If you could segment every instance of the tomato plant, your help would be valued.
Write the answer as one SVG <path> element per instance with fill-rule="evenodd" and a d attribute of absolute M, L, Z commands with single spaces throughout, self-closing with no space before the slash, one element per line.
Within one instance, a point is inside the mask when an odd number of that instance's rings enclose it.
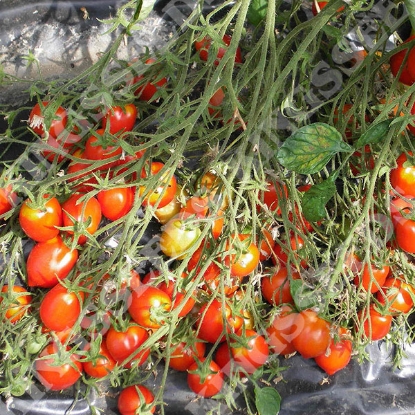
<path fill-rule="evenodd" d="M 30 127 L 36 135 L 42 136 L 46 133 L 45 129 L 48 128 L 48 132 L 51 137 L 57 138 L 64 130 L 66 126 L 68 117 L 67 112 L 64 108 L 60 106 L 58 107 L 50 120 L 45 118 L 44 111 L 45 109 L 50 103 L 46 101 L 43 101 L 41 106 L 39 103 L 35 104 L 30 113 L 28 122 Z"/>
<path fill-rule="evenodd" d="M 73 194 L 62 204 L 63 218 L 63 223 L 64 227 L 72 227 L 72 229 L 68 229 L 66 232 L 71 235 L 76 235 L 78 244 L 82 245 L 86 243 L 88 239 L 87 234 L 92 235 L 98 230 L 102 216 L 101 208 L 100 204 L 96 198 L 92 196 L 90 197 L 84 194 Z"/>
<path fill-rule="evenodd" d="M 116 106 L 109 108 L 106 114 L 102 120 L 102 126 L 105 131 L 108 124 L 108 130 L 110 134 L 114 134 L 132 131 L 136 121 L 138 112 L 137 107 L 133 103 L 129 103 L 122 106 Z"/>
<path fill-rule="evenodd" d="M 39 310 L 41 320 L 45 327 L 54 331 L 62 331 L 72 327 L 76 322 L 80 315 L 84 296 L 82 290 L 78 293 L 72 291 L 60 284 L 56 284 L 51 290 L 46 293 L 41 302 Z"/>
<path fill-rule="evenodd" d="M 27 282 L 29 287 L 35 287 L 50 288 L 57 284 L 59 280 L 65 279 L 74 267 L 78 259 L 78 250 L 69 248 L 60 235 L 45 242 L 39 242 L 33 247 L 28 256 L 26 265 L 27 271 Z"/>
<path fill-rule="evenodd" d="M 6 319 L 12 323 L 18 322 L 27 312 L 30 305 L 32 301 L 32 295 L 27 292 L 26 288 L 18 285 L 8 286 L 10 285 L 3 285 L 1 289 L 0 302 L 2 313 L 2 319 Z"/>
<path fill-rule="evenodd" d="M 194 45 L 199 54 L 200 59 L 204 61 L 208 61 L 209 53 L 212 44 L 212 40 L 208 37 L 205 37 L 200 40 L 195 42 Z M 224 56 L 226 52 L 227 48 L 230 44 L 233 38 L 229 35 L 225 34 L 222 39 L 222 41 L 225 47 L 220 46 L 217 53 L 216 58 L 213 65 L 218 65 L 220 61 Z M 235 63 L 242 63 L 242 54 L 239 45 L 236 50 L 235 57 L 234 59 Z"/>
<path fill-rule="evenodd" d="M 74 353 L 70 353 L 64 357 L 58 355 L 58 347 L 53 342 L 44 348 L 35 362 L 35 366 L 36 376 L 41 383 L 49 390 L 55 391 L 67 389 L 76 383 L 82 375 L 82 366 L 78 356 Z"/>
<path fill-rule="evenodd" d="M 221 390 L 224 384 L 223 375 L 217 363 L 212 360 L 208 364 L 204 358 L 199 362 L 201 363 L 196 362 L 189 367 L 188 372 L 187 381 L 190 388 L 193 392 L 203 397 L 208 398 L 218 394 Z"/>
<path fill-rule="evenodd" d="M 27 199 L 23 202 L 19 211 L 19 222 L 22 229 L 28 237 L 39 242 L 44 242 L 55 237 L 59 234 L 59 227 L 61 227 L 63 223 L 62 209 L 60 204 L 56 197 L 45 195 L 43 199 L 39 202 L 37 202 Z"/>

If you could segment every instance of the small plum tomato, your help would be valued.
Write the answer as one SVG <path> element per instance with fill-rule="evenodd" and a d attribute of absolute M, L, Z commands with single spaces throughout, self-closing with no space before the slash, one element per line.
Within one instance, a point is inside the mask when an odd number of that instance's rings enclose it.
<path fill-rule="evenodd" d="M 80 315 L 82 307 L 82 302 L 84 298 L 84 294 L 81 290 L 77 293 L 58 283 L 46 293 L 41 301 L 39 311 L 41 320 L 44 326 L 50 330 L 59 332 L 67 329 L 73 327 Z"/>
<path fill-rule="evenodd" d="M 411 254 L 415 253 L 415 221 L 413 200 L 405 200 L 401 198 L 394 198 L 391 203 L 391 217 L 394 229 L 395 243 L 402 250 Z"/>
<path fill-rule="evenodd" d="M 145 185 L 141 185 L 138 190 L 139 196 L 143 196 L 143 205 L 145 206 L 149 205 L 154 206 L 158 209 L 163 207 L 170 203 L 175 197 L 177 189 L 177 181 L 175 175 L 170 175 L 167 171 L 158 178 L 155 186 L 153 185 L 149 191 Z M 150 165 L 143 168 L 141 174 L 141 178 L 145 179 L 151 176 L 160 176 L 160 171 L 166 166 L 161 162 L 151 162 Z"/>
<path fill-rule="evenodd" d="M 27 274 L 27 282 L 29 287 L 33 287 L 50 288 L 54 286 L 61 280 L 65 279 L 74 267 L 78 259 L 78 250 L 69 248 L 59 234 L 57 237 L 44 242 L 39 242 L 33 247 L 28 256 L 26 264 Z"/>
<path fill-rule="evenodd" d="M 95 177 L 96 168 L 91 168 L 92 160 L 84 159 L 84 154 L 82 150 L 76 150 L 73 155 L 77 159 L 72 159 L 69 164 L 66 170 L 66 181 L 74 191 L 79 192 L 87 192 L 93 188 L 93 186 L 99 184 L 96 175 Z"/>
<path fill-rule="evenodd" d="M 394 54 L 389 58 L 390 67 L 392 74 L 396 78 L 400 72 L 399 78 L 399 82 L 400 82 L 410 87 L 414 83 L 415 77 L 415 68 L 413 64 L 415 59 L 414 48 L 412 47 L 411 49 L 405 48 Z M 413 40 L 415 36 L 410 36 L 410 37 L 402 43 L 407 43 Z"/>
<path fill-rule="evenodd" d="M 163 207 L 158 208 L 154 211 L 154 215 L 160 224 L 164 225 L 172 218 L 179 214 L 183 206 L 182 205 L 181 198 L 186 196 L 186 191 L 178 183 L 175 194 L 175 195 L 172 201 Z"/>
<path fill-rule="evenodd" d="M 296 313 L 290 305 L 283 305 L 278 313 L 273 317 L 269 326 L 266 330 L 268 343 L 270 348 L 273 353 L 281 355 L 286 355 L 294 353 L 296 350 L 292 342 L 293 338 L 297 333 L 297 327 L 295 323 L 298 313 Z"/>
<path fill-rule="evenodd" d="M 209 101 L 208 111 L 212 118 L 221 118 L 222 116 L 222 106 L 225 95 L 223 88 L 222 87 L 218 89 L 217 89 L 215 93 L 212 96 Z"/>
<path fill-rule="evenodd" d="M 19 321 L 26 313 L 32 301 L 32 295 L 27 292 L 26 288 L 18 285 L 8 286 L 10 285 L 3 285 L 1 289 L 0 300 L 0 306 L 2 321 L 7 320 L 11 323 L 15 323 Z"/>
<path fill-rule="evenodd" d="M 74 353 L 68 354 L 68 361 L 57 364 L 56 358 L 59 350 L 57 344 L 51 343 L 46 346 L 35 361 L 35 376 L 46 389 L 53 391 L 57 391 L 66 389 L 74 385 L 82 375 L 82 366 L 78 356 Z"/>
<path fill-rule="evenodd" d="M 102 215 L 109 220 L 114 221 L 119 219 L 127 215 L 131 210 L 134 204 L 135 193 L 132 187 L 116 187 L 104 190 L 101 190 L 97 195 L 97 199 L 101 207 Z"/>
<path fill-rule="evenodd" d="M 141 347 L 149 338 L 149 334 L 146 329 L 135 324 L 132 323 L 128 325 L 129 326 L 121 331 L 116 330 L 114 327 L 110 327 L 105 337 L 105 343 L 110 354 L 119 365 L 123 364 L 126 369 L 136 365 L 140 366 L 144 364 L 150 354 L 150 349 Z"/>
<path fill-rule="evenodd" d="M 260 201 L 269 211 L 274 212 L 278 215 L 281 215 L 281 207 L 288 198 L 288 188 L 284 183 L 278 182 L 269 181 L 267 184 L 266 190 L 260 192 Z M 256 209 L 261 210 L 261 206 Z"/>
<path fill-rule="evenodd" d="M 198 338 L 207 342 L 212 343 L 220 342 L 226 340 L 225 331 L 229 333 L 238 331 L 242 326 L 243 322 L 243 318 L 238 315 L 234 315 L 231 308 L 228 303 L 223 304 L 218 299 L 214 299 L 207 303 L 203 304 L 198 313 L 198 319 L 196 322 L 196 334 Z"/>
<path fill-rule="evenodd" d="M 369 289 L 371 293 L 376 293 L 383 285 L 389 273 L 390 269 L 389 265 L 384 265 L 379 268 L 374 263 L 370 264 L 366 263 L 363 267 L 362 272 L 355 276 L 354 281 L 355 286 L 361 286 L 365 291 L 369 291 Z"/>
<path fill-rule="evenodd" d="M 292 264 L 298 263 L 302 268 L 307 268 L 307 263 L 306 259 L 302 257 L 303 248 L 305 243 L 302 237 L 296 233 L 290 232 L 290 235 L 285 235 L 282 239 L 274 245 L 273 252 L 271 256 L 271 259 L 274 265 L 281 266 L 286 266 L 290 260 Z"/>
<path fill-rule="evenodd" d="M 249 330 L 240 330 L 236 334 L 240 339 L 239 343 L 237 340 L 231 342 L 230 348 L 231 354 L 236 364 L 249 374 L 254 373 L 259 368 L 265 364 L 269 356 L 269 348 L 265 338 L 253 330 L 247 329 Z"/>
<path fill-rule="evenodd" d="M 106 376 L 113 371 L 116 365 L 116 361 L 111 355 L 106 345 L 105 341 L 103 341 L 100 346 L 98 352 L 95 356 L 90 355 L 88 360 L 82 362 L 83 370 L 85 373 L 94 378 L 101 378 Z M 88 342 L 84 350 L 89 351 L 91 350 L 91 346 Z"/>
<path fill-rule="evenodd" d="M 97 129 L 94 133 L 90 135 L 85 144 L 85 148 L 82 157 L 87 160 L 104 160 L 119 156 L 119 158 L 122 154 L 122 147 L 117 143 L 117 139 L 113 137 L 108 137 L 104 129 Z M 116 166 L 119 160 L 106 164 L 99 168 L 105 170 L 111 167 Z"/>
<path fill-rule="evenodd" d="M 403 152 L 399 156 L 396 161 L 397 166 L 390 171 L 390 182 L 393 188 L 400 194 L 408 198 L 415 196 L 415 176 L 415 164 L 412 160 L 412 152 L 407 153 Z M 408 160 L 408 154 L 411 157 Z"/>
<path fill-rule="evenodd" d="M 264 261 L 270 258 L 276 243 L 273 236 L 271 231 L 265 228 L 263 228 L 259 237 L 259 242 L 257 245 L 260 251 L 260 261 Z"/>
<path fill-rule="evenodd" d="M 217 363 L 212 360 L 208 363 L 203 357 L 200 362 L 196 362 L 189 367 L 188 372 L 187 381 L 190 388 L 193 392 L 205 398 L 208 398 L 218 394 L 222 389 L 224 382 L 223 375 Z"/>
<path fill-rule="evenodd" d="M 227 342 L 222 342 L 217 348 L 214 356 L 214 360 L 219 366 L 222 373 L 230 377 L 231 372 L 236 369 L 231 353 L 230 348 Z"/>
<path fill-rule="evenodd" d="M 200 341 L 196 341 L 192 344 L 182 341 L 171 346 L 171 351 L 169 355 L 170 358 L 168 363 L 169 367 L 178 371 L 187 371 L 189 367 L 197 361 L 203 358 L 205 354 L 206 347 L 206 343 Z"/>
<path fill-rule="evenodd" d="M 294 321 L 294 325 L 296 326 L 296 333 L 292 337 L 292 343 L 296 351 L 300 353 L 304 359 L 313 358 L 326 352 L 331 340 L 330 333 L 330 324 L 325 320 L 318 316 L 316 312 L 310 309 L 299 312 Z"/>
<path fill-rule="evenodd" d="M 15 192 L 13 192 L 12 187 L 11 185 L 7 185 L 5 186 L 0 188 L 0 215 L 4 215 L 13 209 L 17 202 L 17 196 Z"/>
<path fill-rule="evenodd" d="M 295 279 L 301 279 L 300 274 L 294 271 L 289 275 L 287 267 L 281 267 L 270 275 L 264 276 L 261 280 L 261 288 L 262 294 L 268 303 L 275 305 L 280 305 L 285 303 L 294 304 L 294 301 L 291 295 L 290 286 L 290 280 Z"/>
<path fill-rule="evenodd" d="M 145 328 L 154 329 L 160 328 L 164 323 L 166 316 L 172 307 L 172 301 L 168 294 L 159 288 L 146 284 L 141 284 L 132 291 L 129 301 L 128 312 L 136 323 Z"/>
<path fill-rule="evenodd" d="M 155 412 L 155 406 L 153 405 L 154 399 L 154 394 L 146 387 L 142 385 L 137 384 L 126 387 L 122 390 L 118 396 L 117 407 L 121 415 L 151 414 Z"/>
<path fill-rule="evenodd" d="M 209 51 L 212 45 L 212 39 L 207 36 L 198 41 L 195 41 L 194 45 L 199 54 L 200 59 L 207 62 L 209 58 Z M 214 60 L 214 65 L 219 65 L 220 60 L 223 58 L 228 48 L 231 43 L 232 37 L 229 35 L 225 34 L 222 39 L 222 41 L 225 47 L 220 46 L 217 53 L 215 61 Z M 242 54 L 239 45 L 236 50 L 235 57 L 234 59 L 235 63 L 242 63 Z"/>
<path fill-rule="evenodd" d="M 352 342 L 350 339 L 350 333 L 347 329 L 343 328 L 338 328 L 338 338 L 333 338 L 326 352 L 320 355 L 315 357 L 315 361 L 319 367 L 323 369 L 328 375 L 332 375 L 340 370 L 344 369 L 349 363 L 351 359 L 352 349 Z"/>
<path fill-rule="evenodd" d="M 75 133 L 65 130 L 56 138 L 51 135 L 47 138 L 46 144 L 46 148 L 41 150 L 42 155 L 51 163 L 56 159 L 57 163 L 62 163 L 70 153 L 74 152 L 76 148 L 75 145 L 81 141 L 82 137 Z"/>
<path fill-rule="evenodd" d="M 363 331 L 368 339 L 372 341 L 382 340 L 389 332 L 391 328 L 393 316 L 390 314 L 383 314 L 376 310 L 373 304 L 369 308 L 369 310 L 359 310 L 358 315 L 360 325 L 363 324 Z"/>
<path fill-rule="evenodd" d="M 50 114 L 50 120 L 49 118 L 49 114 L 45 117 L 44 113 L 50 102 L 44 101 L 41 106 L 39 103 L 35 104 L 30 113 L 28 121 L 29 127 L 33 130 L 36 135 L 42 136 L 46 133 L 45 129 L 49 127 L 48 132 L 51 137 L 57 138 L 64 130 L 66 126 L 68 117 L 67 112 L 63 107 L 59 106 L 56 110 L 54 114 Z"/>
<path fill-rule="evenodd" d="M 392 277 L 388 277 L 382 287 L 377 293 L 376 297 L 381 305 L 387 307 L 388 312 L 393 315 L 397 315 L 410 312 L 414 306 L 413 298 L 415 294 L 415 288 L 405 282 L 403 278 Z"/>
<path fill-rule="evenodd" d="M 19 224 L 26 235 L 30 238 L 38 242 L 44 242 L 57 236 L 60 232 L 58 228 L 62 226 L 63 222 L 62 208 L 56 197 L 51 197 L 48 195 L 44 195 L 44 198 L 39 203 L 26 199 L 21 206 L 19 213 Z"/>
<path fill-rule="evenodd" d="M 123 106 L 114 106 L 108 109 L 107 113 L 102 120 L 102 126 L 105 131 L 108 125 L 110 134 L 114 134 L 132 131 L 133 128 L 137 119 L 138 111 L 136 106 L 132 103 L 128 103 Z"/>
<path fill-rule="evenodd" d="M 87 242 L 88 239 L 87 234 L 92 235 L 98 230 L 102 217 L 101 206 L 97 199 L 92 196 L 88 198 L 86 194 L 76 193 L 70 196 L 62 205 L 63 217 L 63 223 L 64 227 L 72 227 L 72 230 L 67 230 L 66 232 L 71 235 L 78 235 L 78 244 L 83 245 Z M 82 201 L 81 198 L 85 198 Z"/>

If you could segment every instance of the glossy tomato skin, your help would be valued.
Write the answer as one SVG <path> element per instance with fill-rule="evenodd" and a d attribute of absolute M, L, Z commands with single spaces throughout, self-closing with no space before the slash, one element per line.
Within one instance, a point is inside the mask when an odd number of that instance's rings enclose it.
<path fill-rule="evenodd" d="M 159 288 L 147 284 L 143 284 L 133 290 L 129 301 L 129 305 L 128 309 L 129 313 L 135 322 L 141 326 L 147 328 L 155 329 L 160 328 L 172 306 L 171 300 L 168 294 Z"/>
<path fill-rule="evenodd" d="M 80 362 L 78 357 L 74 354 L 70 354 L 69 361 L 59 365 L 55 365 L 53 357 L 48 358 L 48 356 L 58 353 L 58 348 L 55 344 L 51 343 L 41 352 L 38 359 L 36 359 L 35 364 L 36 376 L 41 383 L 49 390 L 55 391 L 67 389 L 75 384 L 81 376 L 82 372 L 82 365 Z"/>
<path fill-rule="evenodd" d="M 368 311 L 364 310 L 359 311 L 358 316 L 361 323 L 363 322 L 363 330 L 367 338 L 372 341 L 382 340 L 389 332 L 391 328 L 393 316 L 389 314 L 382 314 L 378 311 L 371 305 Z"/>
<path fill-rule="evenodd" d="M 82 201 L 80 199 L 85 196 L 85 194 L 75 193 L 68 198 L 62 205 L 63 217 L 63 225 L 66 227 L 74 227 L 75 230 L 79 226 L 83 226 L 83 222 L 89 222 L 89 224 L 84 231 L 89 234 L 92 235 L 98 230 L 102 216 L 101 207 L 99 201 L 94 197 L 90 197 Z M 82 245 L 87 242 L 87 235 L 80 235 L 78 238 L 78 244 Z M 67 232 L 72 235 L 75 231 L 69 230 Z"/>
<path fill-rule="evenodd" d="M 370 291 L 372 293 L 376 293 L 384 283 L 389 273 L 390 269 L 389 265 L 384 265 L 379 268 L 374 264 L 368 264 L 366 263 L 363 268 L 361 275 L 357 275 L 354 280 L 355 285 L 360 286 L 366 291 Z"/>
<path fill-rule="evenodd" d="M 63 331 L 74 326 L 81 312 L 82 305 L 81 303 L 84 297 L 83 292 L 76 293 L 69 290 L 61 284 L 56 284 L 51 290 L 46 293 L 41 302 L 39 310 L 41 320 L 45 327 L 54 331 Z"/>
<path fill-rule="evenodd" d="M 73 156 L 82 160 L 80 161 L 76 160 L 72 160 L 67 167 L 66 174 L 73 176 L 66 178 L 67 182 L 71 187 L 74 191 L 78 192 L 83 193 L 87 192 L 93 188 L 93 185 L 97 185 L 98 181 L 94 174 L 96 173 L 96 169 L 92 169 L 90 168 L 92 161 L 84 158 L 84 151 L 78 150 L 74 152 Z"/>
<path fill-rule="evenodd" d="M 99 351 L 97 357 L 91 360 L 82 362 L 83 370 L 85 373 L 94 378 L 101 378 L 107 376 L 114 369 L 116 365 L 116 361 L 111 355 L 107 347 L 105 342 L 103 341 L 100 346 Z M 90 348 L 90 344 L 86 348 L 88 351 Z"/>
<path fill-rule="evenodd" d="M 393 277 L 388 277 L 380 290 L 377 294 L 377 299 L 381 305 L 387 307 L 388 312 L 394 315 L 404 314 L 410 312 L 414 306 L 413 297 L 415 293 L 415 289 L 402 279 Z"/>
<path fill-rule="evenodd" d="M 59 280 L 64 280 L 74 267 L 78 259 L 78 251 L 75 249 L 71 249 L 66 245 L 61 236 L 58 236 L 45 242 L 40 242 L 35 245 L 29 254 L 26 265 L 27 271 L 27 281 L 29 287 L 35 287 L 50 288 L 56 285 Z"/>
<path fill-rule="evenodd" d="M 75 133 L 65 130 L 56 137 L 49 135 L 46 143 L 48 147 L 41 151 L 43 156 L 51 163 L 56 159 L 57 163 L 63 162 L 67 156 L 69 154 L 75 151 L 75 145 L 81 141 L 82 137 Z"/>
<path fill-rule="evenodd" d="M 278 243 L 275 244 L 271 258 L 274 265 L 281 266 L 286 266 L 291 258 L 289 254 L 292 253 L 292 263 L 298 262 L 302 268 L 307 268 L 307 261 L 303 258 L 301 258 L 301 253 L 304 247 L 305 243 L 304 239 L 300 235 L 293 233 L 288 234 L 290 235 L 286 235 L 285 239 Z"/>
<path fill-rule="evenodd" d="M 195 363 L 190 366 L 188 370 L 187 382 L 191 390 L 195 393 L 206 398 L 212 397 L 220 392 L 223 386 L 224 382 L 223 375 L 217 363 L 212 360 L 209 364 L 209 373 L 206 377 L 202 378 L 197 372 L 199 368 L 198 363 Z M 206 359 L 202 359 L 201 362 L 203 363 Z"/>
<path fill-rule="evenodd" d="M 111 355 L 118 364 L 124 364 L 124 367 L 129 368 L 135 365 L 141 366 L 145 363 L 150 353 L 150 349 L 146 348 L 137 352 L 137 350 L 149 337 L 149 333 L 144 328 L 134 324 L 130 324 L 124 331 L 117 331 L 113 326 L 109 329 L 106 335 L 105 340 L 106 345 Z M 128 362 L 124 363 L 128 358 Z"/>
<path fill-rule="evenodd" d="M 119 219 L 127 215 L 131 210 L 134 204 L 135 193 L 132 187 L 119 187 L 100 191 L 97 196 L 97 199 L 100 204 L 102 213 L 104 217 L 112 221 Z"/>
<path fill-rule="evenodd" d="M 290 279 L 301 279 L 300 274 L 294 271 L 289 276 L 287 267 L 281 267 L 269 276 L 264 276 L 261 280 L 261 288 L 262 294 L 267 301 L 268 302 L 273 305 L 280 305 L 286 303 L 294 304 L 294 301 L 291 295 L 290 286 Z"/>
<path fill-rule="evenodd" d="M 407 154 L 405 152 L 400 154 L 396 161 L 397 166 L 390 171 L 390 181 L 392 186 L 397 192 L 406 197 L 410 198 L 415 195 L 413 194 L 415 191 L 415 166 L 411 165 L 407 158 Z M 407 153 L 412 156 L 411 152 Z"/>
<path fill-rule="evenodd" d="M 189 314 L 192 310 L 196 303 L 195 296 L 190 296 L 186 301 L 185 298 L 187 294 L 185 289 L 180 290 L 176 288 L 177 283 L 178 284 L 177 280 L 169 280 L 167 283 L 164 281 L 160 283 L 157 287 L 168 295 L 171 301 L 172 306 L 171 309 L 174 310 L 180 307 L 181 309 L 179 313 L 178 312 L 178 317 L 184 317 Z M 182 276 L 185 277 L 185 275 Z"/>
<path fill-rule="evenodd" d="M 99 129 L 86 140 L 85 147 L 83 154 L 83 157 L 88 160 L 104 160 L 122 155 L 122 147 L 118 144 L 116 139 L 112 139 L 110 140 L 105 138 L 105 129 Z M 106 169 L 117 165 L 117 161 L 103 165 L 102 169 Z"/>
<path fill-rule="evenodd" d="M 292 342 L 297 333 L 298 329 L 295 322 L 298 314 L 294 311 L 292 307 L 288 305 L 283 305 L 279 313 L 272 318 L 270 325 L 266 330 L 268 343 L 271 350 L 274 354 L 286 355 L 294 353 L 296 350 Z"/>
<path fill-rule="evenodd" d="M 394 228 L 395 242 L 400 249 L 408 253 L 415 253 L 415 220 L 404 216 L 407 215 L 413 215 L 414 209 L 413 200 L 405 200 L 401 198 L 394 198 L 391 203 L 391 217 Z"/>
<path fill-rule="evenodd" d="M 37 135 L 42 136 L 45 134 L 45 119 L 43 115 L 43 109 L 37 102 L 32 109 L 29 115 L 29 126 Z M 66 126 L 67 122 L 67 112 L 63 107 L 59 106 L 56 111 L 54 119 L 51 122 L 49 130 L 49 134 L 56 139 L 64 130 Z M 43 101 L 43 107 L 47 107 L 50 102 Z"/>
<path fill-rule="evenodd" d="M 50 197 L 45 194 L 45 202 L 39 207 L 32 206 L 32 202 L 28 199 L 25 200 L 22 205 L 19 212 L 19 222 L 22 229 L 28 237 L 38 242 L 44 242 L 57 236 L 60 232 L 58 228 L 62 226 L 63 222 L 62 208 L 56 197 Z"/>
<path fill-rule="evenodd" d="M 5 297 L 10 304 L 4 312 L 3 318 L 6 319 L 12 323 L 18 322 L 27 312 L 28 308 L 32 301 L 32 295 L 27 292 L 26 288 L 17 285 L 11 286 L 7 285 L 3 285 L 1 289 L 0 306 L 3 301 Z M 9 293 L 11 293 L 12 298 L 9 300 Z M 2 313 L 3 311 L 3 307 L 1 307 Z"/>
<path fill-rule="evenodd" d="M 12 210 L 12 209 L 15 205 L 17 201 L 17 195 L 12 191 L 12 187 L 10 185 L 0 188 L 0 215 L 3 215 L 7 213 Z"/>
<path fill-rule="evenodd" d="M 102 120 L 102 124 L 104 131 L 107 127 L 107 124 L 109 124 L 109 133 L 114 134 L 132 131 L 136 121 L 138 112 L 136 107 L 133 103 L 129 103 L 124 105 L 123 107 L 119 106 L 115 106 L 109 109 L 106 114 Z"/>
<path fill-rule="evenodd" d="M 203 39 L 194 43 L 195 48 L 199 53 L 200 59 L 204 61 L 208 61 L 209 51 L 211 46 L 212 40 L 208 37 L 204 37 Z M 226 52 L 226 49 L 220 46 L 217 53 L 217 58 L 214 62 L 214 65 L 219 65 L 220 60 L 222 59 Z M 238 45 L 235 55 L 235 63 L 242 63 L 242 55 L 241 50 Z M 225 34 L 222 40 L 225 45 L 228 46 L 230 45 L 232 38 L 230 35 Z"/>
<path fill-rule="evenodd" d="M 344 369 L 349 363 L 351 359 L 352 349 L 352 343 L 350 339 L 350 334 L 345 328 L 339 328 L 339 339 L 332 339 L 329 347 L 326 353 L 324 353 L 314 358 L 318 366 L 324 370 L 328 375 L 332 375 L 340 370 Z"/>
<path fill-rule="evenodd" d="M 169 367 L 178 371 L 186 371 L 191 365 L 195 363 L 197 358 L 199 360 L 204 357 L 206 348 L 206 343 L 199 341 L 195 341 L 193 345 L 182 341 L 172 347 L 171 350 L 169 363 Z"/>
<path fill-rule="evenodd" d="M 266 190 L 261 192 L 260 196 L 263 203 L 270 211 L 274 212 L 278 215 L 281 215 L 281 207 L 288 198 L 288 190 L 287 186 L 283 183 L 277 182 L 268 182 Z"/>
<path fill-rule="evenodd" d="M 203 305 L 199 311 L 199 318 L 196 324 L 196 332 L 199 339 L 212 343 L 225 340 L 225 330 L 229 333 L 237 331 L 243 325 L 243 320 L 241 317 L 232 315 L 232 311 L 229 305 L 225 303 L 225 309 L 223 310 L 222 302 L 217 299 L 213 299 L 212 301 Z"/>
<path fill-rule="evenodd" d="M 144 413 L 154 413 L 155 409 L 155 406 L 152 406 L 150 410 L 149 407 L 154 401 L 154 395 L 149 389 L 142 385 L 132 385 L 123 389 L 120 394 L 118 398 L 117 407 L 121 415 L 134 415 Z M 144 398 L 144 402 L 142 402 L 142 398 Z"/>
<path fill-rule="evenodd" d="M 320 317 L 318 315 L 315 311 L 309 309 L 299 312 L 294 321 L 294 325 L 296 326 L 296 332 L 292 339 L 292 343 L 297 352 L 298 352 L 306 359 L 315 357 L 325 353 L 331 341 L 330 332 L 330 326 L 328 322 Z"/>
<path fill-rule="evenodd" d="M 414 52 L 412 52 L 414 48 L 412 46 L 411 50 L 406 48 L 392 55 L 390 59 L 390 68 L 393 75 L 397 77 L 400 69 L 402 68 L 400 76 L 399 81 L 404 84 L 410 86 L 414 83 L 415 77 L 415 68 L 413 63 L 415 58 Z M 411 36 L 403 42 L 405 43 L 409 42 L 415 38 L 415 36 Z M 405 64 L 403 63 L 405 59 L 406 55 L 408 55 Z"/>
<path fill-rule="evenodd" d="M 249 374 L 253 373 L 267 362 L 269 355 L 269 350 L 268 345 L 264 337 L 259 334 L 254 330 L 249 329 L 244 331 L 240 330 L 236 335 L 244 338 L 247 342 L 246 346 L 244 345 L 237 344 L 237 342 L 232 342 L 230 348 L 231 354 L 236 364 Z"/>

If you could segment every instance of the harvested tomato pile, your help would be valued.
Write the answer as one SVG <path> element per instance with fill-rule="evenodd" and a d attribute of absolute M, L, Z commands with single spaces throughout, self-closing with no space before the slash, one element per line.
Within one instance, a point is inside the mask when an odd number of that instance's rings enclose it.
<path fill-rule="evenodd" d="M 45 391 L 105 389 L 106 383 L 118 388 L 118 409 L 122 415 L 151 412 L 164 413 L 163 388 L 153 392 L 148 386 L 155 373 L 165 385 L 172 370 L 183 372 L 191 391 L 203 398 L 215 397 L 235 409 L 234 393 L 243 394 L 247 413 L 277 414 L 281 403 L 275 379 L 285 375 L 279 359 L 296 353 L 315 362 L 329 377 L 347 366 L 352 358 L 364 362 L 366 346 L 381 339 L 398 347 L 393 361 L 398 367 L 404 346 L 413 342 L 414 332 L 408 320 L 415 307 L 415 217 L 413 212 L 415 192 L 414 125 L 414 37 L 402 38 L 397 34 L 407 19 L 405 12 L 373 42 L 365 42 L 334 55 L 339 38 L 345 39 L 363 6 L 337 2 L 306 4 L 307 19 L 302 18 L 300 7 L 286 10 L 281 3 L 247 1 L 223 5 L 204 17 L 196 10 L 164 50 L 126 61 L 115 58 L 118 46 L 133 29 L 141 7 L 132 2 L 133 18 L 127 26 L 121 13 L 111 23 L 124 28 L 112 47 L 93 67 L 72 81 L 35 84 L 29 91 L 33 99 L 30 107 L 2 111 L 9 123 L 1 142 L 2 165 L 0 198 L 1 230 L 1 339 L 0 390 L 5 398 L 27 394 L 33 384 L 41 384 Z M 23 126 L 15 122 L 27 113 L 29 118 Z M 393 49 L 386 45 L 394 37 Z"/>

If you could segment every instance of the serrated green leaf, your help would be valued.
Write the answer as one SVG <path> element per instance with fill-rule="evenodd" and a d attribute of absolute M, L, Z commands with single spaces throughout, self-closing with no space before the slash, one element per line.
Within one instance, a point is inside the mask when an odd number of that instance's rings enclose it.
<path fill-rule="evenodd" d="M 324 123 L 315 123 L 303 127 L 299 129 L 289 137 L 287 139 L 280 148 L 277 154 L 277 159 L 280 164 L 288 169 L 300 174 L 312 174 L 321 171 L 334 155 L 340 152 L 352 152 L 353 148 L 343 141 L 341 134 L 333 127 Z"/>
<path fill-rule="evenodd" d="M 325 208 L 330 199 L 334 196 L 337 190 L 334 182 L 335 176 L 330 176 L 328 179 L 318 184 L 314 185 L 307 191 L 304 194 L 301 201 L 302 211 L 306 220 L 310 222 L 316 222 L 322 220 L 326 216 L 326 212 Z"/>
<path fill-rule="evenodd" d="M 314 290 L 311 289 L 305 285 L 302 279 L 296 280 L 290 280 L 290 292 L 295 304 L 296 308 L 299 310 L 305 310 L 319 305 L 320 300 L 316 294 Z"/>
<path fill-rule="evenodd" d="M 257 410 L 259 415 L 277 415 L 280 410 L 281 401 L 281 397 L 277 390 L 271 387 L 266 387 L 262 388 L 256 387 L 255 390 L 255 402 Z"/>
<path fill-rule="evenodd" d="M 388 119 L 373 125 L 367 130 L 362 134 L 355 144 L 355 148 L 358 149 L 363 147 L 366 145 L 379 143 L 387 134 L 389 130 L 392 120 Z"/>
<path fill-rule="evenodd" d="M 258 25 L 265 19 L 267 11 L 268 4 L 268 0 L 251 0 L 247 13 L 247 18 L 248 22 L 256 26 Z"/>

